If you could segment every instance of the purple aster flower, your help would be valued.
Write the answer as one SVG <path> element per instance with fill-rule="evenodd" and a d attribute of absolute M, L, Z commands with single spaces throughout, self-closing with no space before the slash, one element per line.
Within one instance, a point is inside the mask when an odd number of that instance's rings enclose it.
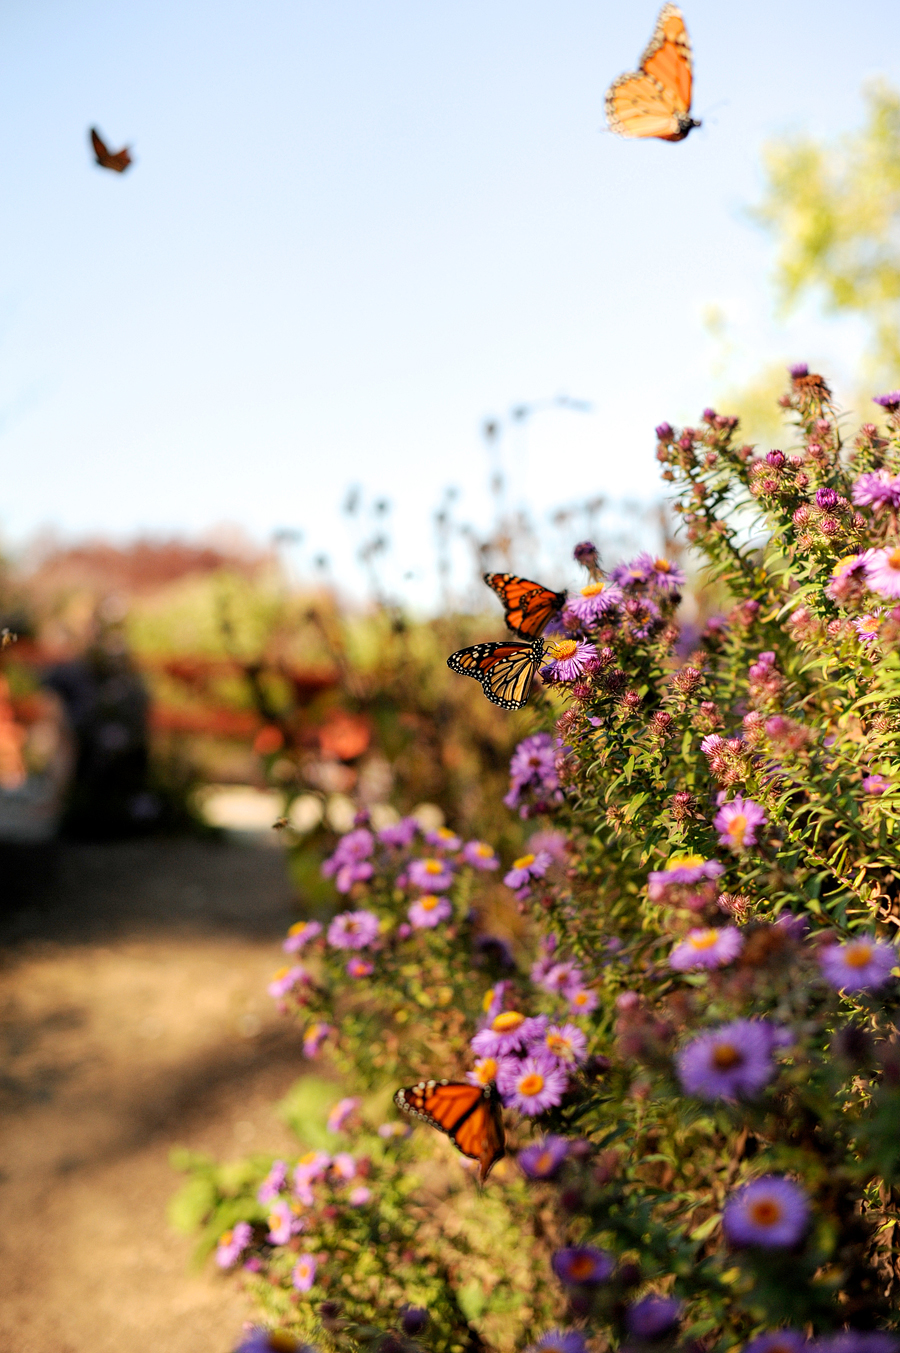
<path fill-rule="evenodd" d="M 791 378 L 793 380 L 805 377 L 809 375 L 809 369 L 807 363 L 796 363 L 789 366 L 788 371 Z"/>
<path fill-rule="evenodd" d="M 306 1153 L 300 1157 L 294 1171 L 294 1182 L 295 1190 L 323 1177 L 331 1166 L 331 1156 L 326 1152 L 314 1150 Z"/>
<path fill-rule="evenodd" d="M 648 638 L 654 631 L 660 619 L 660 609 L 653 600 L 633 598 L 625 604 L 625 611 L 629 626 L 630 637 L 635 640 L 642 640 Z"/>
<path fill-rule="evenodd" d="M 626 1327 L 633 1336 L 643 1339 L 655 1339 L 669 1332 L 679 1319 L 681 1312 L 681 1302 L 673 1298 L 650 1295 L 628 1307 L 625 1314 Z"/>
<path fill-rule="evenodd" d="M 858 1331 L 850 1329 L 845 1329 L 834 1335 L 816 1340 L 810 1346 L 814 1353 L 895 1353 L 900 1347 L 900 1341 L 895 1335 L 885 1331 Z"/>
<path fill-rule="evenodd" d="M 355 955 L 348 960 L 345 969 L 348 976 L 354 979 L 361 979 L 372 975 L 374 971 L 374 963 L 368 960 Z"/>
<path fill-rule="evenodd" d="M 363 1185 L 356 1187 L 350 1191 L 347 1201 L 352 1207 L 360 1207 L 366 1205 L 371 1201 L 372 1195 L 371 1190 L 367 1187 Z"/>
<path fill-rule="evenodd" d="M 529 805 L 520 806 L 523 793 L 532 796 L 536 802 L 536 809 L 544 812 L 550 803 L 562 801 L 562 797 L 556 767 L 556 760 L 560 742 L 547 733 L 538 733 L 527 738 L 518 744 L 510 763 L 511 787 L 503 801 L 508 808 L 519 808 L 521 816 L 529 816 Z"/>
<path fill-rule="evenodd" d="M 300 921 L 291 926 L 282 946 L 283 950 L 288 953 L 297 952 L 309 941 L 322 932 L 321 923 L 314 921 Z"/>
<path fill-rule="evenodd" d="M 556 862 L 565 863 L 567 859 L 567 850 L 568 838 L 564 832 L 550 829 L 536 831 L 528 838 L 527 847 L 529 851 L 535 854 L 546 851 Z"/>
<path fill-rule="evenodd" d="M 685 573 L 665 557 L 654 557 L 647 553 L 642 553 L 628 566 L 633 577 L 661 591 L 675 591 L 685 583 Z"/>
<path fill-rule="evenodd" d="M 464 861 L 479 870 L 490 871 L 499 867 L 499 862 L 493 849 L 490 845 L 478 840 L 470 840 L 463 846 L 462 856 Z"/>
<path fill-rule="evenodd" d="M 900 391 L 895 390 L 878 396 L 873 397 L 873 402 L 879 405 L 889 412 L 895 412 L 900 406 Z"/>
<path fill-rule="evenodd" d="M 374 872 L 374 868 L 369 859 L 374 849 L 374 836 L 365 827 L 350 832 L 341 838 L 333 855 L 323 862 L 321 873 L 327 877 L 334 876 L 336 889 L 342 893 L 348 892 L 355 882 L 362 881 L 371 877 Z"/>
<path fill-rule="evenodd" d="M 497 1084 L 505 1104 L 528 1116 L 535 1116 L 560 1103 L 568 1087 L 568 1078 L 566 1072 L 555 1059 L 540 1055 L 529 1055 L 516 1065 L 503 1064 L 499 1067 Z"/>
<path fill-rule="evenodd" d="M 268 1174 L 261 1184 L 257 1193 L 257 1200 L 264 1205 L 274 1200 L 286 1186 L 287 1180 L 287 1166 L 284 1161 L 276 1160 L 272 1165 Z"/>
<path fill-rule="evenodd" d="M 308 1028 L 304 1036 L 303 1045 L 304 1056 L 308 1059 L 315 1059 L 318 1055 L 322 1044 L 332 1031 L 332 1026 L 323 1022 L 316 1022 Z"/>
<path fill-rule="evenodd" d="M 418 829 L 418 821 L 412 817 L 403 817 L 399 822 L 387 826 L 379 830 L 377 834 L 379 841 L 386 846 L 393 849 L 404 849 L 410 846 Z"/>
<path fill-rule="evenodd" d="M 552 858 L 548 852 L 540 852 L 537 854 L 529 853 L 520 857 L 514 861 L 511 869 L 504 877 L 503 881 L 506 886 L 516 890 L 528 887 L 532 879 L 542 877 L 553 862 Z"/>
<path fill-rule="evenodd" d="M 807 1348 L 807 1341 L 804 1335 L 797 1331 L 785 1329 L 766 1333 L 757 1337 L 745 1346 L 743 1353 L 803 1353 Z"/>
<path fill-rule="evenodd" d="M 591 541 L 584 541 L 576 545 L 573 551 L 573 558 L 580 564 L 587 568 L 596 568 L 598 561 L 598 552 L 596 547 Z"/>
<path fill-rule="evenodd" d="M 416 929 L 433 928 L 452 916 L 452 906 L 448 899 L 433 893 L 421 895 L 408 909 L 408 916 L 410 924 Z"/>
<path fill-rule="evenodd" d="M 222 1269 L 233 1267 L 241 1257 L 252 1241 L 252 1228 L 250 1224 L 240 1220 L 232 1229 L 223 1233 L 219 1240 L 216 1252 L 216 1262 Z"/>
<path fill-rule="evenodd" d="M 713 822 L 714 827 L 719 831 L 719 843 L 728 846 L 737 852 L 757 843 L 756 830 L 768 821 L 766 812 L 760 805 L 751 800 L 737 796 L 732 800 L 723 804 Z"/>
<path fill-rule="evenodd" d="M 378 1136 L 386 1141 L 395 1138 L 408 1138 L 412 1132 L 411 1124 L 393 1121 L 381 1125 L 378 1129 Z"/>
<path fill-rule="evenodd" d="M 547 1023 L 547 1016 L 528 1018 L 519 1012 L 510 1010 L 501 1012 L 493 1018 L 487 1026 L 477 1031 L 469 1043 L 473 1051 L 479 1057 L 501 1058 L 524 1049 L 531 1042 L 542 1035 Z"/>
<path fill-rule="evenodd" d="M 318 1353 L 312 1345 L 305 1345 L 286 1332 L 268 1330 L 258 1327 L 249 1332 L 248 1337 L 235 1349 L 234 1353 Z"/>
<path fill-rule="evenodd" d="M 345 1183 L 355 1178 L 357 1173 L 357 1163 L 353 1155 L 348 1152 L 338 1152 L 333 1158 L 331 1166 L 332 1175 L 338 1180 Z"/>
<path fill-rule="evenodd" d="M 274 1203 L 267 1219 L 269 1230 L 266 1238 L 269 1243 L 277 1245 L 287 1244 L 293 1234 L 302 1229 L 302 1221 L 293 1210 L 290 1204 L 282 1199 Z"/>
<path fill-rule="evenodd" d="M 739 930 L 732 926 L 691 930 L 686 939 L 675 946 L 669 957 L 669 966 L 678 971 L 687 971 L 700 968 L 718 968 L 734 960 L 743 948 L 744 939 Z"/>
<path fill-rule="evenodd" d="M 369 945 L 378 936 L 379 924 L 377 916 L 370 911 L 361 910 L 338 914 L 330 923 L 327 934 L 328 941 L 334 948 L 351 949 L 360 949 Z"/>
<path fill-rule="evenodd" d="M 567 1139 L 556 1135 L 549 1135 L 541 1141 L 526 1148 L 519 1153 L 518 1163 L 527 1177 L 535 1179 L 546 1179 L 554 1177 L 568 1154 L 569 1144 Z"/>
<path fill-rule="evenodd" d="M 551 1260 L 551 1265 L 557 1277 L 567 1285 L 599 1284 L 608 1280 L 615 1266 L 614 1258 L 604 1251 L 593 1247 L 585 1246 L 563 1248 L 554 1253 Z"/>
<path fill-rule="evenodd" d="M 566 605 L 566 614 L 576 619 L 582 626 L 589 628 L 598 622 L 601 618 L 623 601 L 623 593 L 618 586 L 608 581 L 599 579 L 580 589 L 579 593 L 569 598 Z"/>
<path fill-rule="evenodd" d="M 441 852 L 455 852 L 460 850 L 462 846 L 462 839 L 445 826 L 425 832 L 425 842 Z"/>
<path fill-rule="evenodd" d="M 875 795 L 881 795 L 892 788 L 892 782 L 883 775 L 879 774 L 874 774 L 865 777 L 861 783 L 861 788 L 865 793 Z"/>
<path fill-rule="evenodd" d="M 701 1035 L 690 1042 L 678 1055 L 676 1064 L 678 1076 L 685 1093 L 707 1100 L 753 1096 L 765 1086 L 776 1072 L 772 1057 L 775 1026 L 766 1021 L 754 1021 L 741 1019 Z"/>
<path fill-rule="evenodd" d="M 845 598 L 853 578 L 863 579 L 865 575 L 866 565 L 874 551 L 872 549 L 846 556 L 835 562 L 832 568 L 830 580 L 825 588 L 826 595 L 833 600 L 839 601 Z"/>
<path fill-rule="evenodd" d="M 361 1101 L 358 1097 L 346 1097 L 338 1101 L 332 1108 L 327 1117 L 326 1126 L 329 1131 L 336 1133 L 343 1131 L 346 1122 L 351 1115 L 358 1107 Z"/>
<path fill-rule="evenodd" d="M 439 892 L 444 891 L 450 887 L 453 880 L 453 876 L 449 862 L 433 857 L 432 858 L 418 859 L 411 862 L 408 871 L 410 882 L 416 887 L 425 892 Z"/>
<path fill-rule="evenodd" d="M 549 1054 L 563 1064 L 574 1065 L 585 1060 L 587 1052 L 587 1038 L 583 1030 L 570 1022 L 563 1025 L 552 1025 L 545 1029 L 541 1037 L 529 1042 L 529 1051 L 536 1052 L 540 1050 Z"/>
<path fill-rule="evenodd" d="M 489 1056 L 478 1058 L 473 1069 L 466 1073 L 466 1080 L 471 1084 L 479 1086 L 486 1086 L 496 1079 L 499 1063 L 497 1058 Z"/>
<path fill-rule="evenodd" d="M 281 968 L 275 973 L 267 989 L 270 996 L 274 999 L 279 999 L 292 990 L 299 984 L 308 983 L 310 979 L 307 970 L 299 964 L 289 968 Z"/>
<path fill-rule="evenodd" d="M 487 990 L 482 1000 L 482 1008 L 485 1013 L 485 1023 L 489 1023 L 502 1011 L 506 995 L 511 986 L 509 980 L 500 980 Z"/>
<path fill-rule="evenodd" d="M 589 659 L 596 657 L 596 646 L 590 643 L 572 638 L 564 638 L 551 642 L 546 649 L 546 656 L 549 660 L 543 669 L 552 680 L 563 682 L 573 682 L 582 674 Z"/>
<path fill-rule="evenodd" d="M 823 975 L 830 984 L 838 990 L 857 991 L 881 987 L 891 979 L 892 971 L 899 961 L 895 946 L 876 941 L 873 937 L 865 936 L 840 943 L 830 944 L 819 951 L 819 960 Z"/>
<path fill-rule="evenodd" d="M 552 956 L 539 961 L 532 967 L 531 974 L 532 981 L 551 994 L 559 993 L 565 995 L 583 985 L 584 978 L 581 970 L 573 961 L 561 962 L 554 962 Z"/>
<path fill-rule="evenodd" d="M 736 1246 L 758 1245 L 767 1248 L 786 1248 L 795 1245 L 807 1230 L 810 1218 L 810 1208 L 807 1193 L 797 1184 L 781 1176 L 767 1175 L 745 1185 L 729 1198 L 725 1205 L 722 1221 L 724 1233 L 729 1243 Z"/>
<path fill-rule="evenodd" d="M 596 992 L 586 987 L 579 987 L 566 992 L 571 1012 L 575 1015 L 588 1015 L 596 1009 L 599 1002 L 599 998 Z"/>
<path fill-rule="evenodd" d="M 555 1329 L 544 1335 L 526 1350 L 526 1353 L 586 1353 L 586 1347 L 584 1335 L 579 1331 L 566 1331 Z"/>
<path fill-rule="evenodd" d="M 666 901 L 670 890 L 674 887 L 687 887 L 718 878 L 724 871 L 724 867 L 717 860 L 705 860 L 702 856 L 681 854 L 671 857 L 663 870 L 653 871 L 648 875 L 648 891 L 650 899 L 654 901 Z"/>
<path fill-rule="evenodd" d="M 854 619 L 853 624 L 861 643 L 871 643 L 877 640 L 883 616 L 879 613 L 867 613 Z"/>
<path fill-rule="evenodd" d="M 869 589 L 881 596 L 892 599 L 900 597 L 900 546 L 875 550 L 866 562 L 866 578 Z"/>
<path fill-rule="evenodd" d="M 652 565 L 652 557 L 644 551 L 632 561 L 616 565 L 610 572 L 610 579 L 622 588 L 634 587 L 646 583 L 649 577 L 647 569 L 648 564 Z"/>
<path fill-rule="evenodd" d="M 877 510 L 885 506 L 894 509 L 900 506 L 900 476 L 893 475 L 885 469 L 863 473 L 855 481 L 852 490 L 852 500 L 855 505 L 865 507 L 873 507 Z"/>
<path fill-rule="evenodd" d="M 305 1254 L 300 1256 L 291 1273 L 292 1284 L 295 1289 L 302 1292 L 308 1292 L 314 1284 L 317 1265 L 317 1258 L 311 1254 Z"/>

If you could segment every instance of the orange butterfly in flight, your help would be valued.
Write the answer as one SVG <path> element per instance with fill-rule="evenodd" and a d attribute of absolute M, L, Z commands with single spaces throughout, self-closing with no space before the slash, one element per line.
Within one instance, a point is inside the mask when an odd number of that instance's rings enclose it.
<path fill-rule="evenodd" d="M 702 123 L 691 118 L 692 82 L 692 60 L 690 43 L 680 8 L 667 2 L 661 10 L 653 36 L 641 59 L 639 71 L 619 76 L 606 93 L 606 113 L 610 129 L 621 136 L 653 137 L 669 141 L 680 141 Z"/>
<path fill-rule="evenodd" d="M 485 1182 L 492 1168 L 505 1154 L 505 1134 L 499 1095 L 493 1083 L 483 1087 L 445 1080 L 429 1080 L 395 1093 L 394 1102 L 401 1111 L 428 1124 L 447 1135 L 459 1151 L 468 1158 L 479 1162 L 481 1183 Z"/>
<path fill-rule="evenodd" d="M 533 639 L 541 635 L 552 617 L 560 612 L 567 599 L 567 592 L 554 592 L 535 582 L 507 573 L 487 573 L 483 575 L 485 582 L 499 597 L 503 605 L 507 627 L 522 638 Z"/>
<path fill-rule="evenodd" d="M 521 709 L 527 701 L 535 674 L 544 656 L 544 642 L 539 638 L 528 642 L 504 641 L 477 644 L 453 653 L 447 660 L 447 665 L 455 672 L 472 677 L 481 683 L 486 697 L 493 703 L 507 710 Z"/>
<path fill-rule="evenodd" d="M 111 152 L 95 128 L 90 128 L 90 137 L 95 156 L 96 163 L 100 166 L 118 173 L 123 173 L 132 163 L 130 152 L 127 146 L 116 152 Z"/>

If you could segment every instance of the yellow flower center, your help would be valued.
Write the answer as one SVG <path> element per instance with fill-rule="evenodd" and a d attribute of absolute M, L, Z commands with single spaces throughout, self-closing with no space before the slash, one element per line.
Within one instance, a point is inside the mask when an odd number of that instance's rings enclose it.
<path fill-rule="evenodd" d="M 479 842 L 474 846 L 474 853 L 482 858 L 490 858 L 493 854 L 493 848 L 486 844 Z"/>
<path fill-rule="evenodd" d="M 532 853 L 521 856 L 513 862 L 513 869 L 524 869 L 529 867 L 534 863 L 536 856 Z"/>
<path fill-rule="evenodd" d="M 859 941 L 847 946 L 844 955 L 844 960 L 847 965 L 853 968 L 863 968 L 869 964 L 873 955 L 873 949 L 871 944 L 865 941 Z"/>
<path fill-rule="evenodd" d="M 484 995 L 482 1003 L 482 1009 L 486 1012 L 490 1007 L 495 997 L 495 988 L 490 988 Z"/>
<path fill-rule="evenodd" d="M 501 1013 L 496 1016 L 491 1025 L 492 1031 L 500 1033 L 509 1032 L 513 1032 L 519 1028 L 526 1018 L 521 1013 L 514 1011 L 507 1011 Z"/>
<path fill-rule="evenodd" d="M 419 898 L 419 904 L 424 910 L 429 911 L 433 910 L 438 906 L 439 898 L 435 895 L 425 895 Z"/>
<path fill-rule="evenodd" d="M 268 1346 L 272 1353 L 294 1353 L 297 1347 L 297 1343 L 293 1336 L 282 1331 L 272 1331 L 267 1333 Z"/>
<path fill-rule="evenodd" d="M 289 967 L 282 967 L 273 974 L 272 981 L 277 981 L 286 976 L 289 971 Z"/>
<path fill-rule="evenodd" d="M 486 1085 L 495 1078 L 498 1068 L 498 1064 L 495 1058 L 483 1058 L 476 1067 L 474 1073 L 480 1084 Z"/>
<path fill-rule="evenodd" d="M 837 578 L 841 576 L 852 568 L 856 564 L 858 556 L 854 554 L 843 557 L 835 563 L 832 569 L 832 577 Z"/>
<path fill-rule="evenodd" d="M 667 573 L 672 571 L 673 565 L 666 559 L 661 557 L 654 560 L 654 567 L 657 572 Z"/>
<path fill-rule="evenodd" d="M 269 1229 L 272 1231 L 276 1230 L 282 1223 L 282 1218 L 277 1214 L 273 1213 L 269 1215 L 268 1220 Z"/>
<path fill-rule="evenodd" d="M 571 1059 L 573 1055 L 572 1045 L 569 1039 L 558 1033 L 549 1033 L 546 1037 L 545 1041 L 548 1048 L 555 1056 L 566 1059 Z"/>
<path fill-rule="evenodd" d="M 761 1199 L 751 1204 L 749 1214 L 754 1223 L 763 1227 L 769 1227 L 778 1223 L 782 1218 L 782 1209 L 775 1199 Z"/>
<path fill-rule="evenodd" d="M 894 570 L 900 571 L 900 546 L 893 549 L 887 557 L 886 561 L 889 567 Z"/>
<path fill-rule="evenodd" d="M 588 1001 L 588 994 L 584 991 L 580 991 L 575 993 L 571 1000 L 571 1004 L 574 1006 L 586 1005 Z"/>
<path fill-rule="evenodd" d="M 606 588 L 608 584 L 604 581 L 597 581 L 589 584 L 581 589 L 581 595 L 587 597 L 595 596 L 601 594 Z"/>
<path fill-rule="evenodd" d="M 594 1265 L 593 1261 L 589 1255 L 579 1255 L 570 1262 L 570 1275 L 576 1281 L 582 1281 L 590 1277 L 594 1270 Z"/>
<path fill-rule="evenodd" d="M 696 854 L 690 854 L 686 853 L 673 856 L 668 860 L 665 867 L 666 871 L 670 871 L 681 868 L 694 868 L 702 865 L 706 863 L 704 857 Z"/>
<path fill-rule="evenodd" d="M 554 1167 L 554 1159 L 552 1154 L 548 1151 L 543 1151 L 537 1158 L 534 1165 L 535 1173 L 549 1172 Z"/>
<path fill-rule="evenodd" d="M 221 1235 L 219 1245 L 226 1246 L 230 1245 L 233 1239 L 233 1231 L 227 1231 Z"/>
<path fill-rule="evenodd" d="M 312 1164 L 316 1161 L 316 1151 L 311 1151 L 299 1158 L 298 1164 L 302 1166 Z"/>
<path fill-rule="evenodd" d="M 748 828 L 747 815 L 738 813 L 729 822 L 726 830 L 728 835 L 736 845 L 742 845 Z"/>
<path fill-rule="evenodd" d="M 693 948 L 700 950 L 705 950 L 714 946 L 718 940 L 719 936 L 719 932 L 715 929 L 711 928 L 697 933 L 691 937 L 689 942 Z"/>
<path fill-rule="evenodd" d="M 712 1063 L 717 1070 L 728 1071 L 741 1064 L 744 1059 L 740 1050 L 730 1044 L 720 1043 L 715 1047 L 712 1057 Z"/>
<path fill-rule="evenodd" d="M 543 1088 L 545 1083 L 544 1078 L 540 1073 L 532 1072 L 524 1077 L 518 1084 L 518 1089 L 520 1094 L 526 1097 L 532 1097 L 540 1093 Z"/>
<path fill-rule="evenodd" d="M 443 841 L 452 840 L 455 838 L 455 834 L 449 829 L 445 827 L 437 829 L 437 834 Z"/>
<path fill-rule="evenodd" d="M 565 660 L 570 658 L 576 653 L 577 647 L 577 641 L 574 639 L 564 639 L 551 644 L 550 647 L 550 655 L 553 660 Z"/>
<path fill-rule="evenodd" d="M 288 933 L 289 936 L 295 936 L 304 933 L 309 923 L 305 921 L 300 921 L 290 926 Z"/>
<path fill-rule="evenodd" d="M 425 872 L 432 875 L 438 875 L 442 873 L 443 869 L 443 865 L 439 860 L 433 859 L 426 859 L 424 863 Z"/>

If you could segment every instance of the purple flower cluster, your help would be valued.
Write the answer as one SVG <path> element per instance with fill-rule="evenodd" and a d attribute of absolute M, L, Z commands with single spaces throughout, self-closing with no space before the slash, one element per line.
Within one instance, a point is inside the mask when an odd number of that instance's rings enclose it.
<path fill-rule="evenodd" d="M 892 475 L 885 469 L 860 474 L 852 487 L 852 500 L 857 506 L 872 507 L 878 510 L 884 507 L 896 509 L 900 506 L 900 476 Z"/>
<path fill-rule="evenodd" d="M 583 1055 L 585 1045 L 577 1038 L 581 1031 L 569 1026 L 554 1029 L 551 1040 L 547 1016 L 529 1018 L 514 1010 L 506 1010 L 497 1014 L 472 1037 L 471 1048 L 480 1060 L 469 1079 L 476 1083 L 484 1083 L 494 1078 L 504 1104 L 528 1116 L 536 1116 L 561 1103 L 568 1088 L 569 1070 Z"/>
<path fill-rule="evenodd" d="M 900 545 L 871 551 L 866 563 L 866 578 L 869 589 L 879 595 L 889 599 L 900 598 Z"/>
<path fill-rule="evenodd" d="M 531 968 L 531 978 L 535 985 L 552 995 L 563 997 L 568 1003 L 572 1014 L 589 1014 L 596 1008 L 598 1001 L 597 993 L 585 985 L 585 978 L 581 969 L 573 961 L 560 961 L 556 951 L 556 937 L 551 935 L 544 941 L 540 956 Z"/>
<path fill-rule="evenodd" d="M 651 901 L 670 907 L 684 907 L 698 912 L 715 900 L 718 890 L 716 881 L 724 872 L 724 867 L 717 860 L 706 860 L 702 856 L 682 854 L 670 857 L 664 869 L 651 872 L 648 876 L 648 894 Z"/>
<path fill-rule="evenodd" d="M 374 872 L 374 866 L 370 858 L 374 850 L 375 840 L 371 832 L 364 827 L 345 834 L 340 840 L 334 853 L 323 862 L 321 872 L 326 877 L 334 877 L 337 890 L 342 893 L 349 892 L 354 883 L 370 879 Z"/>
<path fill-rule="evenodd" d="M 642 552 L 632 561 L 618 565 L 610 571 L 611 581 L 624 590 L 634 591 L 649 588 L 665 593 L 677 591 L 685 582 L 685 574 L 680 568 L 663 557 L 655 558 L 647 552 Z"/>
<path fill-rule="evenodd" d="M 563 797 L 556 768 L 557 758 L 562 744 L 547 733 L 538 733 L 524 739 L 516 748 L 510 763 L 510 788 L 503 800 L 507 807 L 518 810 L 521 818 L 527 818 L 535 814 L 549 811 L 551 805 L 562 802 Z"/>

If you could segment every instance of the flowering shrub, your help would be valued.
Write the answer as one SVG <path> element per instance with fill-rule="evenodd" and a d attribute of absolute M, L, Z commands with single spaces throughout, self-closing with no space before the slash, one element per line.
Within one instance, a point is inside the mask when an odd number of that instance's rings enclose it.
<path fill-rule="evenodd" d="M 616 1346 L 798 1353 L 811 1339 L 822 1353 L 886 1353 L 899 1348 L 900 1041 L 898 1034 L 900 627 L 900 391 L 882 397 L 888 435 L 867 424 L 846 447 L 825 380 L 796 366 L 783 404 L 798 429 L 795 450 L 760 453 L 736 441 L 736 420 L 706 410 L 700 428 L 658 427 L 658 457 L 690 540 L 731 600 L 729 613 L 710 622 L 692 649 L 677 619 L 683 571 L 647 554 L 604 574 L 589 543 L 576 548 L 590 581 L 567 605 L 543 669 L 547 728 L 533 727 L 513 756 L 508 808 L 547 820 L 498 879 L 490 846 L 465 845 L 452 834 L 421 841 L 410 823 L 377 835 L 360 823 L 326 863 L 348 903 L 325 930 L 296 928 L 285 944 L 299 964 L 275 980 L 275 998 L 300 1010 L 355 1090 L 371 1093 L 423 1075 L 497 1084 L 517 1168 L 501 1163 L 479 1196 L 429 1130 L 383 1123 L 365 1183 L 379 1220 L 368 1262 L 382 1275 L 357 1297 L 357 1219 L 345 1179 L 330 1158 L 307 1193 L 277 1175 L 284 1208 L 271 1216 L 225 1208 L 227 1256 L 253 1226 L 245 1253 L 268 1274 L 260 1290 L 267 1319 L 324 1345 L 522 1346 L 568 1353 Z M 433 1323 L 410 1333 L 401 1324 L 400 1299 L 433 1312 Z M 482 1243 L 492 1253 L 490 1278 L 473 1261 Z"/>

